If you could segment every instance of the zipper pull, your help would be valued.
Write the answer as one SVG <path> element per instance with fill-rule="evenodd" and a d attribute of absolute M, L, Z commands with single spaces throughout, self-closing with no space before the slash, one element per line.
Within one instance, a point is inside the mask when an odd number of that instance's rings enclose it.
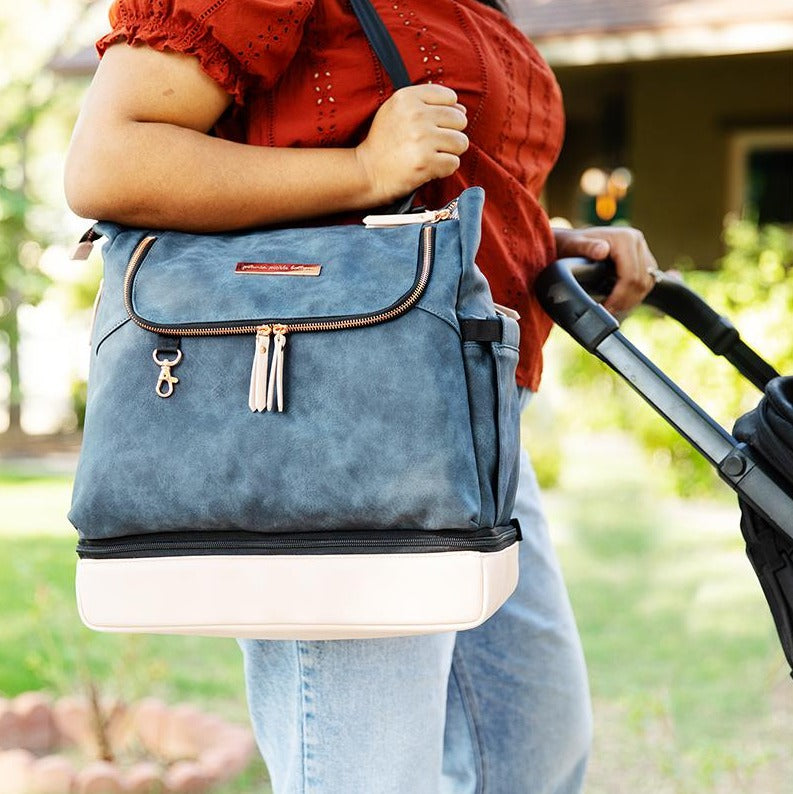
<path fill-rule="evenodd" d="M 494 307 L 497 314 L 501 314 L 510 318 L 516 321 L 520 321 L 521 317 L 519 313 L 513 309 L 494 302 Z"/>
<path fill-rule="evenodd" d="M 268 373 L 271 326 L 264 325 L 257 328 L 255 340 L 255 350 L 252 367 L 249 394 L 249 409 L 254 412 L 267 410 L 267 377 Z"/>
<path fill-rule="evenodd" d="M 267 410 L 272 412 L 274 403 L 277 403 L 278 412 L 283 412 L 284 408 L 283 381 L 283 371 L 284 351 L 286 340 L 287 326 L 280 324 L 272 326 L 273 333 L 275 334 L 274 341 L 274 355 L 271 367 L 270 372 L 267 394 Z"/>
<path fill-rule="evenodd" d="M 101 235 L 95 231 L 95 227 L 91 226 L 80 238 L 77 245 L 73 251 L 70 258 L 72 261 L 85 260 L 90 256 L 93 248 L 93 244 L 96 240 L 100 239 Z"/>
<path fill-rule="evenodd" d="M 376 228 L 393 227 L 427 223 L 435 221 L 439 211 L 427 211 L 419 213 L 413 213 L 382 215 L 368 215 L 364 217 L 363 222 L 367 228 Z"/>
<path fill-rule="evenodd" d="M 458 200 L 454 199 L 441 210 L 433 210 L 417 213 L 410 213 L 387 215 L 369 215 L 363 218 L 363 222 L 367 228 L 379 228 L 403 226 L 416 224 L 433 223 L 458 218 L 457 207 Z"/>

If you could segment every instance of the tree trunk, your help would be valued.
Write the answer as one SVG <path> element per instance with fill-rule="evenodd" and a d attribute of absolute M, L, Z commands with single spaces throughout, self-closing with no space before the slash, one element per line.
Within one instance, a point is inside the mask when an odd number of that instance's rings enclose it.
<path fill-rule="evenodd" d="M 18 296 L 13 290 L 9 296 L 11 307 L 4 324 L 8 335 L 8 359 L 7 370 L 10 386 L 8 410 L 9 414 L 9 423 L 7 432 L 11 435 L 18 435 L 22 433 L 21 422 L 21 409 L 22 395 L 19 362 L 19 328 L 18 315 L 19 303 Z"/>

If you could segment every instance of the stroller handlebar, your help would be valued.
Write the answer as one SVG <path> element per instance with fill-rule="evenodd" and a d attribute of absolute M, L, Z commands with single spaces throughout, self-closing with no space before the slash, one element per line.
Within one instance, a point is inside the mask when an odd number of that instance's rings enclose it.
<path fill-rule="evenodd" d="M 535 281 L 535 292 L 541 305 L 551 318 L 591 353 L 601 341 L 619 328 L 619 322 L 590 296 L 601 297 L 608 295 L 616 282 L 615 270 L 612 261 L 594 262 L 580 258 L 569 258 L 555 261 L 542 271 Z M 644 304 L 655 308 L 678 321 L 705 344 L 715 354 L 724 356 L 751 382 L 762 390 L 778 373 L 742 341 L 738 332 L 729 319 L 720 315 L 679 279 L 663 274 L 645 299 Z"/>
<path fill-rule="evenodd" d="M 730 321 L 718 315 L 705 301 L 676 278 L 663 275 L 643 302 L 678 320 L 717 354 L 724 356 L 745 376 L 762 390 L 771 381 L 763 401 L 754 411 L 739 419 L 732 436 L 620 332 L 618 321 L 589 296 L 607 296 L 616 282 L 613 264 L 568 258 L 553 263 L 537 277 L 535 290 L 540 303 L 552 319 L 589 351 L 620 375 L 651 407 L 695 447 L 739 496 L 743 516 L 741 524 L 747 552 L 771 610 L 786 658 L 793 668 L 793 496 L 790 473 L 790 430 L 793 417 L 793 378 L 777 378 L 772 367 L 745 345 Z"/>

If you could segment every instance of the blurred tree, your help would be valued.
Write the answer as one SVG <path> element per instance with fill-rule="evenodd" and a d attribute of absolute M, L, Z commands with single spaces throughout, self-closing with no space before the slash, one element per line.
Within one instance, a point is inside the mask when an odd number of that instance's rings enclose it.
<path fill-rule="evenodd" d="M 731 220 L 724 229 L 725 256 L 715 263 L 716 269 L 691 270 L 685 274 L 685 282 L 718 312 L 733 320 L 743 339 L 782 374 L 793 372 L 793 348 L 790 341 L 790 319 L 793 314 L 793 235 L 788 228 L 771 225 L 759 227 L 750 220 Z M 599 430 L 615 426 L 630 433 L 652 454 L 656 462 L 669 468 L 677 494 L 686 497 L 723 493 L 723 486 L 710 465 L 669 425 L 648 408 L 603 364 L 574 343 L 559 339 L 565 345 L 556 353 L 561 362 L 561 377 L 573 406 L 565 418 L 567 426 Z M 678 324 L 647 309 L 637 311 L 626 323 L 628 337 L 728 430 L 736 418 L 758 404 L 759 392 L 722 358 L 715 356 L 694 336 L 685 332 Z"/>
<path fill-rule="evenodd" d="M 0 70 L 0 172 L 0 340 L 5 343 L 7 354 L 4 365 L 9 384 L 9 433 L 20 433 L 22 400 L 19 357 L 20 335 L 19 314 L 21 307 L 40 302 L 52 281 L 38 268 L 42 251 L 57 238 L 61 226 L 55 216 L 63 213 L 64 208 L 58 187 L 58 209 L 49 212 L 38 185 L 52 188 L 52 173 L 46 161 L 47 149 L 54 145 L 63 148 L 76 111 L 76 93 L 54 78 L 46 67 L 68 42 L 71 31 L 78 30 L 82 19 L 96 3 L 86 0 L 55 3 L 40 0 L 3 9 L 0 21 L 0 47 L 5 54 Z M 55 127 L 60 129 L 60 134 L 53 137 L 53 115 L 57 116 Z"/>
<path fill-rule="evenodd" d="M 33 84 L 21 81 L 8 84 L 0 93 L 0 104 L 5 110 L 0 135 L 0 293 L 3 297 L 0 307 L 0 331 L 5 337 L 8 350 L 6 369 L 10 384 L 8 433 L 20 433 L 21 398 L 19 358 L 19 310 L 22 305 L 39 303 L 50 281 L 38 268 L 38 258 L 46 240 L 32 233 L 29 216 L 37 201 L 29 184 L 28 169 L 29 134 L 37 119 L 46 112 L 50 102 L 49 95 L 37 101 L 32 99 Z"/>

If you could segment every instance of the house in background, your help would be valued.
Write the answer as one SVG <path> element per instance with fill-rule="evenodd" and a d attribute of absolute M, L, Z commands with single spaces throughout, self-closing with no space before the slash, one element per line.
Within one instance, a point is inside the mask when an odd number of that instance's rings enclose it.
<path fill-rule="evenodd" d="M 793 223 L 793 0 L 509 0 L 516 25 L 532 39 L 554 68 L 564 94 L 568 121 L 565 147 L 545 193 L 549 213 L 577 223 L 601 223 L 624 219 L 643 229 L 663 266 L 687 260 L 699 267 L 710 267 L 722 252 L 721 233 L 727 213 L 755 217 L 761 222 Z M 50 65 L 60 74 L 90 75 L 98 63 L 92 47 Z"/>
<path fill-rule="evenodd" d="M 545 193 L 549 213 L 576 222 L 606 222 L 623 217 L 644 230 L 664 267 L 685 259 L 700 267 L 710 267 L 722 252 L 720 236 L 727 213 L 793 226 L 793 2 L 783 0 L 511 0 L 516 24 L 531 38 L 552 65 L 564 93 L 568 119 L 565 147 Z"/>

